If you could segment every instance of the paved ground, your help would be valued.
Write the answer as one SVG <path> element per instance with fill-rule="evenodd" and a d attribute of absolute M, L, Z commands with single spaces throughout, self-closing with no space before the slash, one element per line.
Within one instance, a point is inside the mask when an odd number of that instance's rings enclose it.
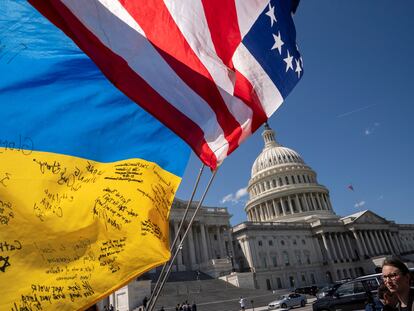
<path fill-rule="evenodd" d="M 311 311 L 312 309 L 312 304 L 315 300 L 313 297 L 312 299 L 308 299 L 308 302 L 305 307 L 296 307 L 289 310 L 298 311 Z M 247 309 L 245 310 L 248 311 L 261 311 L 268 310 L 268 307 L 266 306 L 261 306 L 263 307 L 258 307 Z M 277 311 L 276 309 L 275 311 Z"/>

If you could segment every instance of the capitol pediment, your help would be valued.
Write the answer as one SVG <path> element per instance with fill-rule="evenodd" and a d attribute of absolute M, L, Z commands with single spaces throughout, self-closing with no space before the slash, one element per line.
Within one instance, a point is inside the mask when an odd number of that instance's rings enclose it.
<path fill-rule="evenodd" d="M 384 218 L 368 210 L 361 212 L 344 217 L 342 219 L 345 223 L 364 224 L 388 224 L 388 221 Z"/>

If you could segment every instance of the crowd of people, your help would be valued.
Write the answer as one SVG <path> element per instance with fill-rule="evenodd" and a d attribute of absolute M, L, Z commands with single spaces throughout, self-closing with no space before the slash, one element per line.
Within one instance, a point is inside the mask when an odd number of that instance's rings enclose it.
<path fill-rule="evenodd" d="M 197 307 L 195 302 L 192 303 L 194 304 L 189 304 L 188 301 L 186 301 L 180 304 L 178 303 L 175 308 L 176 311 L 197 311 Z"/>

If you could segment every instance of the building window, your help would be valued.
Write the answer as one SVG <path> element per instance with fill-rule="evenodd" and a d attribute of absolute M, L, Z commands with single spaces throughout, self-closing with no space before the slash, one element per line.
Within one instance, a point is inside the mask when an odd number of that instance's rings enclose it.
<path fill-rule="evenodd" d="M 282 283 L 280 278 L 279 277 L 275 280 L 277 281 L 277 285 L 278 289 L 281 289 L 282 287 Z"/>
<path fill-rule="evenodd" d="M 306 277 L 304 273 L 301 274 L 302 282 L 305 283 L 306 283 Z"/>
<path fill-rule="evenodd" d="M 299 175 L 297 175 L 298 183 L 299 183 L 303 182 L 301 180 L 301 176 Z"/>
<path fill-rule="evenodd" d="M 273 267 L 277 267 L 277 256 L 273 256 L 272 259 Z"/>
<path fill-rule="evenodd" d="M 270 182 L 268 181 L 266 182 L 267 190 L 271 189 L 270 188 Z"/>
<path fill-rule="evenodd" d="M 273 241 L 271 240 L 268 241 L 269 246 L 273 246 Z"/>
<path fill-rule="evenodd" d="M 289 200 L 291 201 L 291 203 L 293 210 L 294 213 L 297 213 L 298 211 L 295 201 L 293 199 Z"/>
<path fill-rule="evenodd" d="M 258 242 L 259 247 L 260 246 L 262 246 L 262 241 L 260 239 Z"/>
<path fill-rule="evenodd" d="M 214 240 L 217 241 L 217 236 L 218 235 L 214 234 Z"/>
<path fill-rule="evenodd" d="M 308 264 L 312 263 L 311 262 L 310 256 L 309 252 L 305 251 L 304 253 L 307 265 Z"/>
<path fill-rule="evenodd" d="M 285 176 L 285 180 L 287 185 L 289 185 L 289 180 L 287 176 Z"/>
<path fill-rule="evenodd" d="M 306 242 L 303 238 L 302 240 L 302 244 L 305 245 L 306 243 Z"/>
<path fill-rule="evenodd" d="M 296 177 L 292 175 L 291 177 L 293 185 L 294 184 L 296 183 L 295 178 Z"/>
<path fill-rule="evenodd" d="M 289 266 L 290 264 L 289 256 L 287 252 L 285 252 L 287 251 L 283 252 L 283 255 L 285 266 Z"/>
<path fill-rule="evenodd" d="M 295 251 L 296 260 L 298 264 L 302 264 L 302 261 L 300 251 Z"/>
<path fill-rule="evenodd" d="M 297 242 L 295 238 L 293 241 L 293 245 L 297 245 Z"/>
<path fill-rule="evenodd" d="M 266 279 L 267 289 L 268 290 L 272 290 L 270 279 Z"/>
<path fill-rule="evenodd" d="M 295 280 L 293 276 L 291 276 L 289 277 L 290 287 L 294 288 L 295 286 Z"/>
<path fill-rule="evenodd" d="M 282 178 L 279 177 L 279 186 L 283 186 L 283 183 Z"/>
<path fill-rule="evenodd" d="M 281 240 L 281 245 L 285 245 L 285 244 L 284 240 Z"/>
<path fill-rule="evenodd" d="M 313 273 L 311 273 L 310 276 L 311 280 L 311 284 L 316 284 L 316 282 L 315 277 Z"/>
<path fill-rule="evenodd" d="M 276 184 L 276 180 L 273 179 L 272 182 L 272 186 L 274 187 L 278 186 Z"/>
<path fill-rule="evenodd" d="M 262 257 L 263 267 L 266 268 L 267 268 L 267 261 L 265 256 Z"/>

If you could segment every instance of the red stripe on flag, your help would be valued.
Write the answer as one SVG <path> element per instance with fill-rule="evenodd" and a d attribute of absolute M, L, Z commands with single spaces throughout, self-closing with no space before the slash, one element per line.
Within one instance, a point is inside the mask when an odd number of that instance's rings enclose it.
<path fill-rule="evenodd" d="M 204 8 L 205 14 L 217 55 L 220 57 L 224 64 L 230 68 L 233 68 L 231 59 L 237 47 L 241 41 L 241 36 L 238 23 L 236 7 L 234 0 L 201 0 Z"/>
<path fill-rule="evenodd" d="M 238 147 L 238 142 L 242 132 L 241 126 L 230 112 L 227 107 L 217 87 L 208 71 L 204 65 L 198 58 L 176 24 L 170 13 L 162 0 L 119 0 L 120 2 L 141 27 L 145 33 L 148 39 L 171 67 L 183 81 L 195 91 L 199 96 L 203 98 L 215 113 L 219 123 L 229 144 L 228 154 Z"/>
<path fill-rule="evenodd" d="M 248 79 L 238 71 L 236 69 L 236 81 L 234 91 L 234 95 L 239 98 L 252 109 L 253 114 L 252 119 L 252 124 L 251 129 L 252 133 L 256 131 L 267 119 L 266 114 L 254 89 L 252 85 Z"/>
<path fill-rule="evenodd" d="M 236 7 L 234 0 L 202 0 L 205 14 L 217 55 L 219 56 L 225 65 L 234 71 L 234 67 L 232 63 L 232 58 L 235 51 L 241 42 L 242 38 L 240 32 Z M 234 95 L 243 101 L 253 110 L 252 131 L 253 132 L 268 119 L 251 84 L 240 72 L 236 71 L 236 81 L 234 91 Z"/>
<path fill-rule="evenodd" d="M 65 32 L 97 65 L 109 80 L 134 101 L 138 103 L 146 110 L 152 114 L 178 135 L 186 141 L 199 156 L 204 163 L 213 169 L 217 167 L 217 160 L 215 154 L 212 152 L 204 138 L 204 134 L 200 127 L 170 104 L 161 96 L 145 81 L 135 72 L 130 68 L 125 60 L 105 46 L 96 36 L 87 29 L 67 7 L 59 1 L 47 0 L 29 0 L 30 3 L 53 23 Z"/>

